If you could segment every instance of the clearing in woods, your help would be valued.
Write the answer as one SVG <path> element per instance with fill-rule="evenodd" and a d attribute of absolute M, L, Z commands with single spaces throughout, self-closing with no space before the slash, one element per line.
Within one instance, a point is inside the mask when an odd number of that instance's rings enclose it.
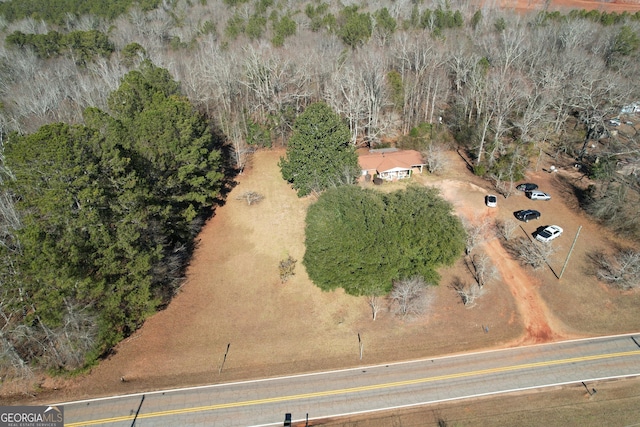
<path fill-rule="evenodd" d="M 222 206 L 204 227 L 184 285 L 168 307 L 150 318 L 139 331 L 118 345 L 114 354 L 86 374 L 72 379 L 41 378 L 39 399 L 62 401 L 92 397 L 373 364 L 491 348 L 515 346 L 578 337 L 639 330 L 640 320 L 635 314 L 640 297 L 633 293 L 624 294 L 601 285 L 588 274 L 587 250 L 610 247 L 614 239 L 571 207 L 575 202 L 564 188 L 566 180 L 574 180 L 570 166 L 550 175 L 541 168 L 527 177 L 553 196 L 551 201 L 530 201 L 519 191 L 507 198 L 499 197 L 497 209 L 484 206 L 484 197 L 490 190 L 489 184 L 470 173 L 459 154 L 449 152 L 447 173 L 442 176 L 417 175 L 413 181 L 438 187 L 445 198 L 451 201 L 457 214 L 472 221 L 514 220 L 513 211 L 534 207 L 542 212 L 541 220 L 518 224 L 517 234 L 528 235 L 547 222 L 562 225 L 566 232 L 553 243 L 559 248 L 548 268 L 536 272 L 520 264 L 505 251 L 493 229 L 488 230 L 485 241 L 473 251 L 485 251 L 498 269 L 501 278 L 486 284 L 484 293 L 472 308 L 465 307 L 451 285 L 455 279 L 470 283 L 473 278 L 462 260 L 452 267 L 443 270 L 440 286 L 432 288 L 434 300 L 426 317 L 402 322 L 385 306 L 374 322 L 366 298 L 354 298 L 341 292 L 321 292 L 309 280 L 300 262 L 304 253 L 304 222 L 306 210 L 313 198 L 299 199 L 281 178 L 277 164 L 284 151 L 259 151 Z M 284 284 L 279 280 L 278 263 L 290 255 L 298 261 L 294 276 Z M 579 224 L 584 228 L 562 280 L 557 279 Z M 235 197 L 247 191 L 255 191 L 265 196 L 261 202 L 250 206 Z M 364 356 L 360 359 L 358 336 L 362 338 Z M 389 188 L 405 184 L 391 183 Z"/>
<path fill-rule="evenodd" d="M 489 254 L 501 277 L 490 283 L 472 308 L 465 307 L 451 285 L 453 281 L 473 281 L 464 261 L 442 271 L 441 285 L 432 289 L 435 298 L 428 316 L 405 323 L 393 317 L 387 306 L 373 322 L 366 299 L 347 296 L 342 292 L 323 293 L 310 282 L 300 262 L 304 253 L 304 216 L 312 198 L 299 199 L 280 177 L 277 162 L 283 151 L 259 151 L 226 201 L 203 229 L 183 287 L 168 307 L 147 320 L 143 327 L 116 347 L 114 354 L 84 375 L 69 379 L 40 376 L 34 380 L 40 393 L 31 395 L 33 384 L 2 383 L 0 394 L 5 400 L 26 403 L 73 400 L 101 396 L 388 362 L 475 350 L 547 342 L 577 337 L 639 331 L 640 317 L 636 315 L 640 297 L 637 292 L 618 292 L 596 281 L 588 257 L 591 250 L 608 249 L 622 242 L 579 213 L 568 183 L 582 183 L 569 166 L 558 165 L 558 173 L 547 174 L 542 163 L 526 178 L 552 194 L 551 202 L 532 202 L 517 192 L 507 199 L 499 197 L 497 209 L 484 207 L 484 195 L 492 191 L 488 183 L 474 176 L 457 153 L 449 153 L 450 166 L 444 176 L 419 176 L 413 180 L 439 187 L 444 197 L 454 204 L 457 214 L 473 222 L 512 220 L 514 210 L 534 208 L 543 212 L 540 221 L 519 224 L 518 233 L 529 236 L 539 225 L 561 224 L 566 232 L 553 243 L 558 249 L 548 267 L 538 272 L 522 266 L 505 251 L 493 229 L 477 250 Z M 640 10 L 640 0 L 597 2 L 574 0 L 549 1 L 521 0 L 496 1 L 501 7 L 519 11 L 584 9 L 634 13 Z M 278 276 L 278 263 L 290 256 L 299 261 L 293 277 L 283 285 Z M 246 191 L 260 192 L 266 199 L 252 207 L 234 198 Z M 557 279 L 579 226 L 583 229 L 561 280 Z M 359 335 L 363 344 L 363 356 L 360 360 Z"/>

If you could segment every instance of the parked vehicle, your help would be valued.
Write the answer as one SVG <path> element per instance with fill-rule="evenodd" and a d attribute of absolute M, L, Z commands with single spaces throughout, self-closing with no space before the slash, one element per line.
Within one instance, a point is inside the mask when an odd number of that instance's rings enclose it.
<path fill-rule="evenodd" d="M 535 210 L 523 210 L 515 212 L 515 217 L 521 221 L 527 222 L 531 220 L 535 220 L 539 219 L 541 215 L 539 211 Z"/>
<path fill-rule="evenodd" d="M 488 207 L 497 207 L 497 196 L 493 195 L 488 195 L 486 196 L 485 197 L 485 202 Z"/>
<path fill-rule="evenodd" d="M 538 185 L 533 183 L 523 183 L 516 186 L 516 188 L 517 190 L 526 192 L 527 191 L 531 191 L 536 190 L 538 189 Z"/>
<path fill-rule="evenodd" d="M 549 242 L 554 239 L 558 237 L 563 233 L 563 229 L 556 225 L 551 225 L 546 227 L 541 231 L 537 233 L 535 237 L 537 241 L 545 242 Z"/>
<path fill-rule="evenodd" d="M 551 199 L 551 196 L 547 193 L 540 191 L 529 191 L 524 194 L 528 195 L 526 196 L 532 200 L 545 200 L 547 201 Z"/>

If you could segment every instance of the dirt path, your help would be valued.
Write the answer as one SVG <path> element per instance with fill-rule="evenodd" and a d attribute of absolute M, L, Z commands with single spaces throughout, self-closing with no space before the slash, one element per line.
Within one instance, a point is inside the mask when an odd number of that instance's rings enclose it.
<path fill-rule="evenodd" d="M 498 270 L 502 281 L 508 288 L 513 297 L 524 326 L 524 335 L 514 342 L 507 345 L 512 346 L 549 342 L 565 339 L 572 336 L 564 325 L 550 311 L 538 291 L 541 281 L 520 265 L 504 248 L 497 237 L 489 238 L 476 250 L 483 250 L 489 257 Z M 500 198 L 500 208 L 492 209 L 484 207 L 478 209 L 478 201 L 482 200 L 487 192 L 482 186 L 487 184 L 470 175 L 465 178 L 448 179 L 440 180 L 434 184 L 441 191 L 443 196 L 453 204 L 457 214 L 469 222 L 478 224 L 484 221 L 494 224 L 496 219 L 505 217 L 504 211 L 516 210 L 509 207 L 519 202 L 516 194 L 511 200 Z M 460 161 L 454 156 L 450 156 L 451 163 Z M 549 177 L 542 175 L 538 181 L 541 183 Z M 494 228 L 490 233 L 496 233 Z M 458 166 L 453 169 L 460 170 Z"/>
<path fill-rule="evenodd" d="M 497 239 L 493 239 L 485 243 L 485 249 L 498 269 L 505 285 L 507 285 L 517 305 L 525 326 L 526 334 L 513 346 L 528 344 L 544 343 L 566 339 L 567 335 L 563 330 L 563 325 L 553 316 L 537 291 L 540 281 L 527 273 L 507 252 Z"/>

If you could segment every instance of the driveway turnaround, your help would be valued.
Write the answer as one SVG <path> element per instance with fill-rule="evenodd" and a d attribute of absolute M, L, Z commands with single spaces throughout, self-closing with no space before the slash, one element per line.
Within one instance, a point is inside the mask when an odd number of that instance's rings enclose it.
<path fill-rule="evenodd" d="M 57 404 L 64 406 L 65 427 L 92 426 L 255 426 L 282 425 L 287 413 L 291 414 L 294 422 L 382 410 L 558 385 L 584 382 L 586 387 L 591 381 L 640 375 L 640 334 L 587 339 L 389 364 L 326 372 L 138 394 Z"/>

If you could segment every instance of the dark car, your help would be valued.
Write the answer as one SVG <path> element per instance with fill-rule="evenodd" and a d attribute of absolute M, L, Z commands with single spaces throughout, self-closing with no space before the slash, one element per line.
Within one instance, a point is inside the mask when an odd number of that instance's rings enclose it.
<path fill-rule="evenodd" d="M 515 212 L 515 216 L 518 220 L 522 221 L 527 222 L 531 220 L 535 220 L 539 219 L 541 215 L 539 211 L 533 210 L 523 210 Z"/>
<path fill-rule="evenodd" d="M 516 186 L 516 190 L 528 192 L 533 191 L 538 189 L 538 185 L 533 183 L 523 183 Z"/>

